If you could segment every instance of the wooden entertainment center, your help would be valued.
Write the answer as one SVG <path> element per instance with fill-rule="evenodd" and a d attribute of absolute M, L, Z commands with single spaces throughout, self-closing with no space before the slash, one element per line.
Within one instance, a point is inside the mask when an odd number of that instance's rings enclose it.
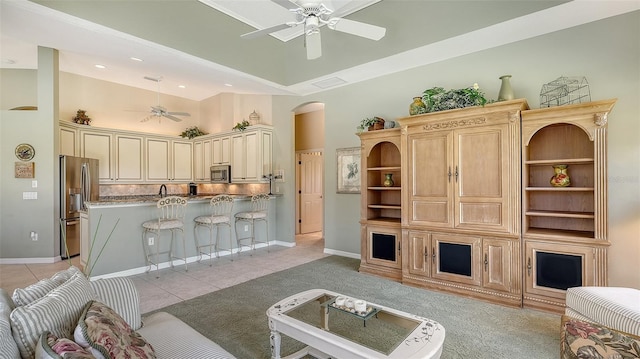
<path fill-rule="evenodd" d="M 406 284 L 463 295 L 515 307 L 525 306 L 556 312 L 563 312 L 566 288 L 581 285 L 606 285 L 607 280 L 606 151 L 607 116 L 616 100 L 610 100 L 531 110 L 524 98 L 475 107 L 424 114 L 399 119 L 400 128 L 359 133 L 362 148 L 361 217 L 361 271 L 386 277 Z M 566 165 L 571 184 L 565 187 L 552 186 L 550 182 L 556 165 Z M 384 186 L 387 177 L 393 178 L 393 186 Z"/>

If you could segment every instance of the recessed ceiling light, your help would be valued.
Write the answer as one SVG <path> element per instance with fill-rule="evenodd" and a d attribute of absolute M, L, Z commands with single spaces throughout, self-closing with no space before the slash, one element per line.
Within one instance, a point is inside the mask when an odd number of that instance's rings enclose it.
<path fill-rule="evenodd" d="M 140 62 L 144 61 L 142 59 L 135 57 L 130 57 L 131 60 Z"/>
<path fill-rule="evenodd" d="M 234 85 L 226 83 L 224 85 L 228 87 L 232 87 Z"/>
<path fill-rule="evenodd" d="M 96 64 L 95 67 L 100 69 L 104 69 L 107 67 L 105 66 L 100 64 Z"/>
<path fill-rule="evenodd" d="M 187 87 L 184 85 L 178 85 L 178 87 L 183 89 Z"/>

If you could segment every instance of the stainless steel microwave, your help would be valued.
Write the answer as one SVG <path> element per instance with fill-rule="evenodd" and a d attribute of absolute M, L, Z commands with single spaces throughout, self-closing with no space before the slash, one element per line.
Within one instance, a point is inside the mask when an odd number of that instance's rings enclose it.
<path fill-rule="evenodd" d="M 213 183 L 230 183 L 231 179 L 231 170 L 229 165 L 217 165 L 210 167 L 210 181 Z"/>

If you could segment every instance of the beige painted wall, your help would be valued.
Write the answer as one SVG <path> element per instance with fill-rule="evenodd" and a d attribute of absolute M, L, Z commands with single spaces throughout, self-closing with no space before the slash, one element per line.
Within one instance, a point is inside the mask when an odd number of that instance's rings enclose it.
<path fill-rule="evenodd" d="M 325 133 L 324 122 L 324 111 L 314 111 L 295 115 L 295 151 L 308 150 L 322 149 L 324 145 L 324 137 Z"/>

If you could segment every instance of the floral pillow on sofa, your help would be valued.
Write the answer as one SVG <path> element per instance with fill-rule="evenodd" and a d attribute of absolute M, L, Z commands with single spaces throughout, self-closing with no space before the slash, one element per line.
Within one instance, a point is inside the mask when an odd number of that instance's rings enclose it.
<path fill-rule="evenodd" d="M 92 301 L 86 306 L 74 332 L 74 340 L 83 347 L 88 349 L 96 358 L 115 359 L 145 359 L 156 358 L 153 347 L 138 333 L 134 331 L 120 315 L 103 303 L 96 301 Z"/>
<path fill-rule="evenodd" d="M 561 359 L 609 359 L 640 358 L 640 337 L 611 329 L 607 327 L 573 318 L 563 314 L 561 321 Z"/>
<path fill-rule="evenodd" d="M 36 348 L 35 359 L 96 359 L 90 352 L 71 340 L 66 338 L 59 338 L 50 332 L 45 330 L 41 336 Z"/>

